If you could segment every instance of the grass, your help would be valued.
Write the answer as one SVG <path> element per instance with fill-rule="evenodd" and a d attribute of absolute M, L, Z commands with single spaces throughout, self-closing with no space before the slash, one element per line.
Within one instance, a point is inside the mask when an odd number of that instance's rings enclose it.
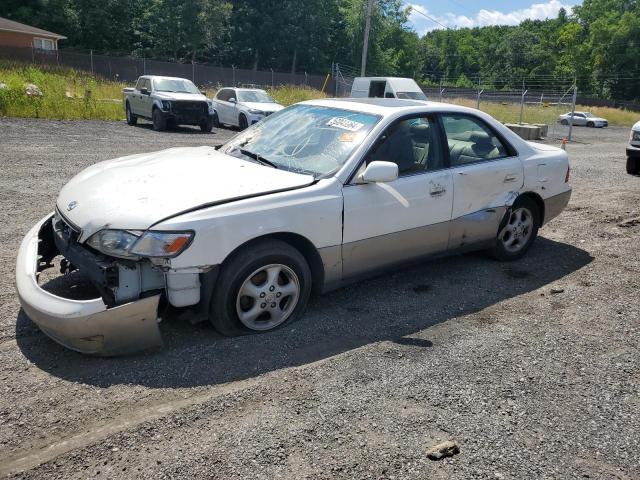
<path fill-rule="evenodd" d="M 640 113 L 622 109 L 606 107 L 591 107 L 580 105 L 576 105 L 576 111 L 591 111 L 594 115 L 608 119 L 610 125 L 614 125 L 630 127 L 640 119 Z M 558 106 L 545 106 L 525 104 L 523 115 L 523 122 L 528 123 L 542 123 L 551 124 L 556 123 L 559 115 L 569 112 L 571 107 L 565 104 Z M 480 109 L 502 122 L 509 123 L 518 123 L 520 115 L 520 105 L 516 103 L 510 103 L 506 104 L 495 102 L 481 101 L 480 105 Z M 476 108 L 476 101 L 470 99 L 456 98 L 446 100 L 450 103 L 469 107 Z"/>
<path fill-rule="evenodd" d="M 124 84 L 120 83 L 100 80 L 86 73 L 66 68 L 50 68 L 44 69 L 24 64 L 0 61 L 0 82 L 6 84 L 8 88 L 0 89 L 0 115 L 16 117 L 62 119 L 86 119 L 119 120 L 125 118 L 121 101 Z M 25 84 L 35 84 L 44 93 L 42 97 L 25 95 Z"/>
<path fill-rule="evenodd" d="M 83 119 L 120 120 L 124 119 L 124 112 L 121 101 L 123 88 L 128 85 L 123 83 L 104 80 L 84 72 L 62 67 L 39 68 L 32 65 L 0 60 L 0 82 L 6 84 L 8 88 L 0 90 L 0 115 L 18 117 L 30 117 L 56 119 Z M 306 87 L 284 85 L 268 90 L 271 96 L 279 103 L 286 106 L 305 100 L 327 97 L 324 93 L 316 89 Z M 586 110 L 608 119 L 610 124 L 631 127 L 640 117 L 640 113 L 615 108 L 576 106 L 576 110 Z M 523 122 L 555 124 L 558 116 L 568 110 L 567 106 L 550 106 L 526 105 L 523 114 Z M 502 122 L 519 122 L 520 106 L 515 103 L 504 104 L 484 101 L 479 108 Z M 29 97 L 25 92 L 26 83 L 34 83 L 43 93 L 43 97 Z M 476 108 L 476 101 L 468 99 L 455 98 L 446 100 L 450 103 Z M 205 92 L 210 99 L 215 95 L 215 89 Z"/>

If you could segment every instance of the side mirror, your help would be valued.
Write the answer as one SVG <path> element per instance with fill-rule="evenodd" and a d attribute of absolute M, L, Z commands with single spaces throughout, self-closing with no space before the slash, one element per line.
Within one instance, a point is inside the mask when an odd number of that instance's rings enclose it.
<path fill-rule="evenodd" d="M 237 103 L 237 101 L 235 97 L 231 97 L 229 100 L 230 103 Z"/>
<path fill-rule="evenodd" d="M 147 88 L 143 87 L 142 89 L 141 87 L 140 93 L 145 95 L 149 95 L 149 90 Z"/>
<path fill-rule="evenodd" d="M 394 181 L 398 178 L 398 166 L 396 163 L 385 161 L 372 161 L 366 168 L 364 172 L 357 177 L 358 183 L 382 183 Z"/>

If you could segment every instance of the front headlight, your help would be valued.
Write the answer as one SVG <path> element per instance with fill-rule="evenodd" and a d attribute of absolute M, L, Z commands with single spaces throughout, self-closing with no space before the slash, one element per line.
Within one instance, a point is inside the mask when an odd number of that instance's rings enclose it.
<path fill-rule="evenodd" d="M 136 231 L 114 230 L 106 229 L 98 232 L 91 236 L 87 241 L 87 245 L 104 254 L 121 258 L 136 258 L 136 256 L 128 252 L 142 233 L 141 231 Z"/>
<path fill-rule="evenodd" d="M 249 109 L 248 112 L 254 115 L 264 115 L 264 112 L 261 110 L 253 109 Z"/>
<path fill-rule="evenodd" d="M 171 109 L 171 102 L 167 100 L 162 100 L 162 104 L 163 110 L 167 110 L 167 111 Z"/>
<path fill-rule="evenodd" d="M 168 258 L 177 256 L 189 246 L 194 236 L 194 232 L 163 232 L 149 231 L 145 232 L 130 230 L 107 230 L 99 231 L 87 240 L 87 244 L 96 250 L 111 256 L 128 259 L 134 259 L 142 257 L 163 257 Z"/>
<path fill-rule="evenodd" d="M 640 141 L 640 131 L 632 131 L 631 138 L 631 140 L 636 141 Z"/>

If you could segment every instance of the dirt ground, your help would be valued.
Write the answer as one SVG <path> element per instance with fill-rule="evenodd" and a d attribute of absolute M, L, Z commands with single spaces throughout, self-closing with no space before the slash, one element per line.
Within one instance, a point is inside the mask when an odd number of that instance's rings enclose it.
<path fill-rule="evenodd" d="M 151 354 L 109 359 L 87 357 L 64 349 L 45 337 L 20 310 L 13 283 L 16 252 L 22 237 L 34 223 L 52 209 L 57 192 L 70 177 L 92 163 L 126 154 L 170 147 L 220 143 L 234 132 L 222 129 L 208 135 L 190 129 L 156 134 L 148 127 L 105 122 L 0 119 L 0 476 L 19 478 L 114 478 L 324 479 L 565 478 L 640 479 L 640 178 L 624 173 L 624 150 L 628 129 L 578 130 L 579 143 L 569 145 L 574 193 L 568 210 L 542 229 L 533 250 L 521 261 L 504 265 L 477 253 L 428 262 L 313 299 L 305 318 L 273 333 L 232 339 L 220 337 L 208 324 L 193 325 L 175 320 L 161 323 L 166 348 Z M 461 453 L 440 461 L 428 460 L 425 449 L 444 440 L 456 440 Z"/>

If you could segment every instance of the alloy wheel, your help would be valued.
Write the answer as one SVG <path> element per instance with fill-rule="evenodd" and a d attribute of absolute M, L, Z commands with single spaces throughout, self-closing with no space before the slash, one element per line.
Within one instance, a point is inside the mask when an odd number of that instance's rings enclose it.
<path fill-rule="evenodd" d="M 262 331 L 274 328 L 286 321 L 294 310 L 300 297 L 300 282 L 296 273 L 288 266 L 281 264 L 270 264 L 257 269 L 246 278 L 239 289 L 236 300 L 236 312 L 241 323 L 249 329 Z"/>

